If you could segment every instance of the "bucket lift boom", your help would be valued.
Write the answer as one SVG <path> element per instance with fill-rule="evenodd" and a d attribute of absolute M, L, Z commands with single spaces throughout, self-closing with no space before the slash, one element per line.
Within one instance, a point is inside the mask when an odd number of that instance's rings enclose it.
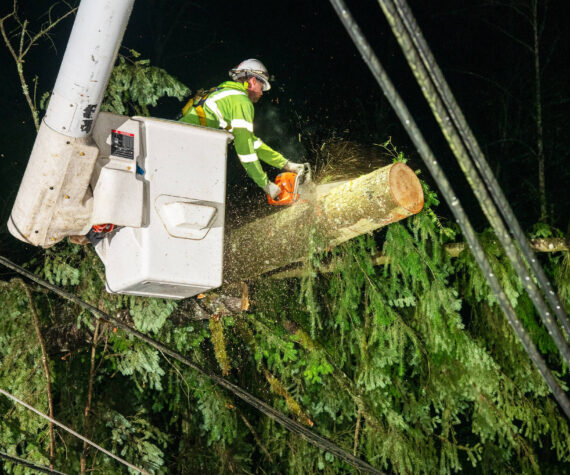
<path fill-rule="evenodd" d="M 42 121 L 8 224 L 10 233 L 26 243 L 47 248 L 69 235 L 86 234 L 94 224 L 114 223 L 116 229 L 95 246 L 106 268 L 107 289 L 113 292 L 171 298 L 188 297 L 221 285 L 222 278 L 226 167 L 226 147 L 232 136 L 227 132 L 158 119 L 121 116 L 100 111 L 101 104 L 133 5 L 135 0 L 82 0 L 74 24 L 45 116 Z"/>

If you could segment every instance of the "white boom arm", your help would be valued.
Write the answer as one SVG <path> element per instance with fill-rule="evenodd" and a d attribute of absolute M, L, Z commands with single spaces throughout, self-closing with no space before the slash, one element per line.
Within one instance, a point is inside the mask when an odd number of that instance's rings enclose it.
<path fill-rule="evenodd" d="M 75 21 L 46 114 L 41 124 L 8 224 L 10 232 L 16 237 L 31 244 L 48 247 L 70 234 L 84 234 L 89 230 L 93 201 L 89 184 L 99 151 L 90 137 L 128 20 L 135 0 L 82 0 Z"/>

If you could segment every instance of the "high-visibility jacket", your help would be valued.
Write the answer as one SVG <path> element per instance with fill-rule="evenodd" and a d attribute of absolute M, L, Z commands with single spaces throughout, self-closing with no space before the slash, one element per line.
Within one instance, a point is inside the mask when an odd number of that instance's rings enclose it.
<path fill-rule="evenodd" d="M 234 137 L 234 145 L 240 161 L 248 174 L 258 186 L 263 187 L 267 184 L 268 179 L 260 164 L 259 159 L 277 168 L 282 168 L 288 160 L 284 156 L 271 148 L 260 139 L 253 134 L 254 107 L 247 94 L 247 82 L 226 81 L 218 86 L 214 91 L 209 94 L 202 106 L 205 113 L 206 123 L 208 127 L 225 129 L 230 131 Z M 188 111 L 179 121 L 200 125 L 200 119 L 197 112 L 196 107 L 190 107 Z"/>

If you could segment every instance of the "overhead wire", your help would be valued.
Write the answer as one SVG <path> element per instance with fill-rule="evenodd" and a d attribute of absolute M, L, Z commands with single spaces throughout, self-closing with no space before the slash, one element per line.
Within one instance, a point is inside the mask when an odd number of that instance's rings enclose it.
<path fill-rule="evenodd" d="M 45 466 L 38 465 L 16 456 L 10 455 L 0 450 L 0 457 L 8 461 L 18 465 L 33 469 L 40 473 L 46 473 L 56 475 L 66 475 L 65 473 L 50 468 Z"/>
<path fill-rule="evenodd" d="M 421 59 L 443 102 L 460 136 L 472 157 L 499 210 L 515 238 L 526 261 L 535 274 L 536 278 L 567 336 L 570 337 L 570 321 L 557 295 L 534 253 L 510 205 L 490 168 L 480 147 L 452 93 L 410 9 L 405 0 L 379 0 L 386 16 L 393 16 L 394 4 L 398 14 Z"/>
<path fill-rule="evenodd" d="M 567 396 L 554 377 L 514 311 L 489 262 L 465 211 L 453 190 L 447 178 L 405 104 L 398 93 L 368 42 L 342 0 L 329 0 L 348 33 L 406 130 L 454 215 L 471 249 L 475 259 L 487 280 L 492 291 L 497 299 L 499 305 L 505 315 L 526 352 L 548 386 L 567 418 L 570 419 L 570 403 Z"/>
<path fill-rule="evenodd" d="M 33 412 L 83 441 L 101 452 L 118 461 L 124 465 L 138 472 L 147 475 L 151 474 L 147 471 L 134 465 L 109 451 L 60 422 L 23 401 L 2 388 L 0 388 L 0 393 L 11 400 Z"/>
<path fill-rule="evenodd" d="M 400 45 L 432 111 L 478 200 L 524 287 L 534 304 L 540 317 L 556 345 L 566 364 L 570 364 L 570 347 L 551 314 L 552 309 L 569 336 L 570 326 L 565 312 L 528 243 L 517 220 L 493 175 L 484 157 L 436 63 L 420 30 L 404 0 L 379 0 L 380 5 Z M 519 247 L 535 275 L 531 276 L 519 251 L 515 246 L 509 231 L 515 235 Z M 547 306 L 535 282 L 536 277 L 552 306 L 551 311 Z M 500 214 L 504 217 L 510 229 L 505 226 Z M 474 166 L 473 161 L 481 174 L 483 181 Z"/>
<path fill-rule="evenodd" d="M 179 362 L 189 367 L 218 385 L 225 388 L 244 401 L 307 442 L 333 455 L 339 459 L 366 473 L 380 474 L 384 473 L 326 438 L 317 434 L 300 423 L 290 418 L 240 387 L 224 378 L 209 372 L 199 366 L 177 352 L 132 327 L 119 319 L 102 311 L 73 294 L 62 289 L 48 282 L 0 255 L 0 264 L 7 267 L 79 306 L 88 311 L 97 319 L 112 324 L 145 342 L 161 352 L 170 356 Z"/>

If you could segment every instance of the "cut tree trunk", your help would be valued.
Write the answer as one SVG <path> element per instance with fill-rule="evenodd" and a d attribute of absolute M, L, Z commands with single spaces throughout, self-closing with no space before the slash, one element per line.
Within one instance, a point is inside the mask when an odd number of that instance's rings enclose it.
<path fill-rule="evenodd" d="M 236 283 L 306 259 L 310 252 L 312 242 L 318 242 L 323 249 L 329 249 L 356 237 L 418 213 L 424 206 L 423 192 L 418 178 L 408 166 L 402 163 L 395 163 L 332 188 L 328 185 L 321 185 L 308 200 L 299 202 L 269 216 L 259 219 L 231 232 L 227 245 L 224 279 L 225 283 Z"/>

